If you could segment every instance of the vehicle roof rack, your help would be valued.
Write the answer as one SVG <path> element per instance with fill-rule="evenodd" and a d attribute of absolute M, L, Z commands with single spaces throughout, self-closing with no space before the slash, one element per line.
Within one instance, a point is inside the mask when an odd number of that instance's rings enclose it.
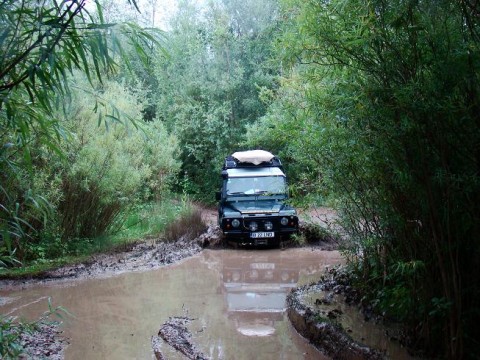
<path fill-rule="evenodd" d="M 252 150 L 250 151 L 237 152 L 233 154 L 226 157 L 224 163 L 223 170 L 231 169 L 236 168 L 246 168 L 269 167 L 276 167 L 283 168 L 282 164 L 279 158 L 270 153 L 266 151 L 260 150 Z"/>

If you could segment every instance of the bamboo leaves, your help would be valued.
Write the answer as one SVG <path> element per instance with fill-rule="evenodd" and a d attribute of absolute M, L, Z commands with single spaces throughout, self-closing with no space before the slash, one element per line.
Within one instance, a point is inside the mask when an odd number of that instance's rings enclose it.
<path fill-rule="evenodd" d="M 143 53 L 146 45 L 150 51 L 161 46 L 162 33 L 156 30 L 143 29 L 135 25 L 106 23 L 100 2 L 95 0 L 96 13 L 89 13 L 86 0 L 62 0 L 39 3 L 35 0 L 6 0 L 0 2 L 0 147 L 0 167 L 2 171 L 0 178 L 0 232 L 0 248 L 9 242 L 14 248 L 18 247 L 22 238 L 27 238 L 35 227 L 29 222 L 42 223 L 49 217 L 49 205 L 40 195 L 30 191 L 34 180 L 33 170 L 42 160 L 42 151 L 64 156 L 61 141 L 68 141 L 68 133 L 55 115 L 60 103 L 70 94 L 69 81 L 76 71 L 84 72 L 91 86 L 101 83 L 106 77 L 111 76 L 119 69 L 119 65 L 126 56 L 125 46 L 135 45 L 136 51 Z M 111 121 L 106 116 L 99 111 L 99 123 Z M 128 0 L 130 4 L 137 7 L 137 0 Z M 110 113 L 109 117 L 118 119 L 118 114 Z M 37 215 L 44 219 L 38 222 Z M 6 144 L 11 144 L 7 150 Z"/>

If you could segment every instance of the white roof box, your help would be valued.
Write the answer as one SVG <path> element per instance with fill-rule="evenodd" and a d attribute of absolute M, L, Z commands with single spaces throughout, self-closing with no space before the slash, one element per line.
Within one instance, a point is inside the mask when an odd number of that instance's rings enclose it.
<path fill-rule="evenodd" d="M 239 162 L 244 163 L 250 163 L 256 165 L 258 165 L 264 162 L 270 162 L 274 157 L 274 155 L 267 151 L 261 150 L 248 150 L 250 151 L 246 151 L 236 152 L 231 155 Z"/>

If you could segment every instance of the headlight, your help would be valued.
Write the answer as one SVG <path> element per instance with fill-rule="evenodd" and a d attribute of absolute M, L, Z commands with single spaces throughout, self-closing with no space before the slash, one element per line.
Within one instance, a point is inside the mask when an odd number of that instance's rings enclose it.
<path fill-rule="evenodd" d="M 233 224 L 231 225 L 235 228 L 238 228 L 240 225 L 240 221 L 238 219 L 234 219 L 231 224 Z"/>
<path fill-rule="evenodd" d="M 268 221 L 266 221 L 264 225 L 265 229 L 265 230 L 269 231 L 273 229 L 273 225 L 272 222 Z"/>
<path fill-rule="evenodd" d="M 284 217 L 282 217 L 280 223 L 281 221 L 281 225 L 285 226 L 287 225 L 289 221 L 288 222 L 288 218 Z"/>
<path fill-rule="evenodd" d="M 250 222 L 249 227 L 250 231 L 256 231 L 258 228 L 258 224 L 255 222 Z"/>

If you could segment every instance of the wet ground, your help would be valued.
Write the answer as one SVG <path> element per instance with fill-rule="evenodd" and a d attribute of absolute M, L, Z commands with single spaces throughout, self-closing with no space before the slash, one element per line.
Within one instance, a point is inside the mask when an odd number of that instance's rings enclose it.
<path fill-rule="evenodd" d="M 70 343 L 65 352 L 66 359 L 102 359 L 106 358 L 125 359 L 150 359 L 155 357 L 151 344 L 162 326 L 172 317 L 182 317 L 187 319 L 192 341 L 206 358 L 237 359 L 320 359 L 324 357 L 295 332 L 285 314 L 285 301 L 287 293 L 298 284 L 305 284 L 317 279 L 325 268 L 343 262 L 338 252 L 302 248 L 282 250 L 207 250 L 177 263 L 152 270 L 145 270 L 116 274 L 111 277 L 48 282 L 40 286 L 29 286 L 24 289 L 0 290 L 0 313 L 7 315 L 17 315 L 32 319 L 47 310 L 47 298 L 51 297 L 54 306 L 61 305 L 69 310 L 75 317 L 67 318 L 62 327 Z M 165 342 L 157 345 L 167 359 L 181 359 L 186 358 Z"/>

